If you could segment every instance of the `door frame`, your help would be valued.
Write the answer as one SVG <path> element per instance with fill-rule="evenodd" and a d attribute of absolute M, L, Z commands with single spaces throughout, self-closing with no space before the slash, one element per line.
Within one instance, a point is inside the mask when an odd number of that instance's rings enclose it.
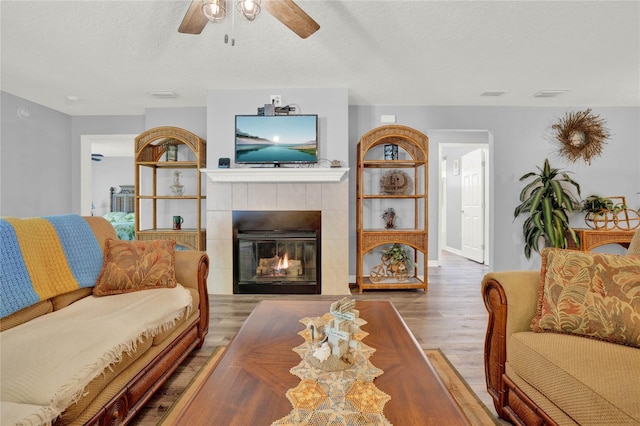
<path fill-rule="evenodd" d="M 444 200 L 444 183 L 443 174 L 447 171 L 442 169 L 442 162 L 445 148 L 470 148 L 470 151 L 477 148 L 485 148 L 485 198 L 484 221 L 484 265 L 490 265 L 493 254 L 492 240 L 493 218 L 492 212 L 493 200 L 493 143 L 494 139 L 493 134 L 489 129 L 432 129 L 433 136 L 427 132 L 431 142 L 437 142 L 438 146 L 437 160 L 438 168 L 437 174 L 438 178 L 438 237 L 437 264 L 442 265 L 442 251 L 445 247 L 446 230 L 442 229 L 447 220 L 459 219 L 459 212 L 447 212 Z M 460 134 L 469 132 L 486 133 L 486 143 L 447 142 L 447 140 L 455 140 L 459 138 Z M 441 143 L 438 139 L 444 140 Z"/>
<path fill-rule="evenodd" d="M 102 135 L 81 135 L 80 158 L 80 214 L 84 216 L 91 216 L 91 202 L 93 197 L 92 190 L 92 161 L 91 159 L 92 147 L 94 143 L 120 143 L 134 140 L 137 134 L 106 134 Z"/>

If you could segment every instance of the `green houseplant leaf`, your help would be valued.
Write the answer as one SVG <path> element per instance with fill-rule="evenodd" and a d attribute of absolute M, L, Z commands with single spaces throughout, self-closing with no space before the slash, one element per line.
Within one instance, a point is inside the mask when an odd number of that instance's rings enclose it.
<path fill-rule="evenodd" d="M 400 243 L 395 243 L 391 246 L 383 249 L 382 254 L 383 258 L 389 260 L 391 264 L 404 263 L 408 270 L 413 266 L 413 260 L 409 251 L 402 246 Z"/>
<path fill-rule="evenodd" d="M 568 174 L 550 166 L 548 159 L 545 159 L 543 167 L 537 167 L 538 172 L 528 172 L 518 180 L 526 181 L 532 178 L 534 179 L 526 184 L 519 195 L 520 204 L 514 210 L 514 219 L 523 214 L 528 216 L 523 223 L 523 233 L 525 241 L 524 252 L 526 257 L 530 258 L 532 251 L 539 253 L 542 247 L 553 247 L 566 248 L 568 244 L 567 235 L 579 246 L 579 238 L 569 224 L 569 218 L 573 211 L 580 208 L 580 201 L 565 187 L 572 185 L 580 197 L 580 185 L 570 178 Z M 544 246 L 540 245 L 540 239 L 544 240 Z"/>

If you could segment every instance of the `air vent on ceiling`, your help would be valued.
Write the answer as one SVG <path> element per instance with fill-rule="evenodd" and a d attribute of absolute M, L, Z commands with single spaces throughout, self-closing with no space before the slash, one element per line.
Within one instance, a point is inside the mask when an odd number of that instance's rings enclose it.
<path fill-rule="evenodd" d="M 543 98 L 547 98 L 556 97 L 567 92 L 569 90 L 567 89 L 558 89 L 556 90 L 541 90 L 537 92 L 532 95 L 534 97 Z"/>
<path fill-rule="evenodd" d="M 486 91 L 480 94 L 480 96 L 485 97 L 498 97 L 503 95 L 507 93 L 507 91 L 505 90 L 489 90 L 491 91 Z"/>
<path fill-rule="evenodd" d="M 161 91 L 157 90 L 159 91 L 148 91 L 147 93 L 153 97 L 155 98 L 162 99 L 169 99 L 178 98 L 179 96 L 175 92 L 171 91 Z"/>

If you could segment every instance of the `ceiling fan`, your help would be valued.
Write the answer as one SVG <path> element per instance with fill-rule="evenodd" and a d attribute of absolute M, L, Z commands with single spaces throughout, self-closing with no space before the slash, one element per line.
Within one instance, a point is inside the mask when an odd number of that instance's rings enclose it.
<path fill-rule="evenodd" d="M 303 39 L 308 37 L 314 33 L 320 28 L 319 24 L 315 21 L 292 0 L 264 0 L 263 4 L 266 10 L 274 17 Z M 209 20 L 203 11 L 203 4 L 211 4 L 211 1 L 193 0 L 188 9 L 178 30 L 180 33 L 193 34 L 200 34 Z M 222 0 L 214 4 L 222 3 L 223 15 L 224 13 L 224 4 L 227 0 Z M 254 1 L 259 7 L 260 1 Z M 252 20 L 252 18 L 246 18 Z"/>

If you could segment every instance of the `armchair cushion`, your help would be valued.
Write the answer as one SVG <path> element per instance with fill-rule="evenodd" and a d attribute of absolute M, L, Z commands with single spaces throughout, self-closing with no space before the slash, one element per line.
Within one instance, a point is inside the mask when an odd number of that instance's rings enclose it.
<path fill-rule="evenodd" d="M 638 228 L 638 229 L 634 235 L 628 248 L 627 254 L 629 255 L 633 255 L 640 256 L 640 228 Z"/>
<path fill-rule="evenodd" d="M 511 336 L 508 348 L 507 363 L 507 373 L 510 379 L 516 380 L 520 379 L 545 397 L 536 400 L 542 405 L 545 399 L 553 401 L 552 405 L 560 408 L 560 415 L 553 413 L 554 420 L 561 424 L 562 413 L 567 415 L 577 423 L 584 425 L 606 424 L 611 425 L 638 425 L 637 421 L 640 417 L 640 406 L 638 402 L 637 379 L 640 374 L 640 350 L 627 346 L 599 341 L 577 336 L 563 335 L 556 333 L 543 333 L 521 332 Z M 554 410 L 545 404 L 544 408 L 550 415 Z"/>
<path fill-rule="evenodd" d="M 575 334 L 626 345 L 640 347 L 640 257 L 586 252 L 548 248 L 542 252 L 542 265 L 537 314 L 532 323 L 532 330 L 537 332 L 548 331 Z"/>

